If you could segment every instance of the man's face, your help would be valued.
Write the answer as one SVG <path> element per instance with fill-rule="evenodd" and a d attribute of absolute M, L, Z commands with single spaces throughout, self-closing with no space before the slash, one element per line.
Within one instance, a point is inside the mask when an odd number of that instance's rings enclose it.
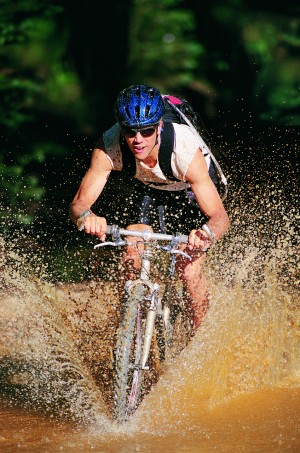
<path fill-rule="evenodd" d="M 155 125 L 153 126 L 148 126 L 140 128 L 123 128 L 122 132 L 127 142 L 130 149 L 134 155 L 136 159 L 142 160 L 146 158 L 151 152 L 155 146 L 157 141 L 158 133 L 160 129 L 160 125 Z"/>

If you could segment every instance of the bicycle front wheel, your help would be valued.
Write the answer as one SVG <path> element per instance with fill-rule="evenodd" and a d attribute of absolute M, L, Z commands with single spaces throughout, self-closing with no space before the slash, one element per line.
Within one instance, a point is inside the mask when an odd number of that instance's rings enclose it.
<path fill-rule="evenodd" d="M 114 383 L 114 419 L 119 423 L 124 423 L 135 411 L 141 402 L 146 391 L 144 386 L 145 370 L 141 366 L 141 360 L 146 323 L 147 309 L 145 299 L 147 295 L 147 288 L 142 285 L 136 285 L 126 293 L 123 303 L 123 314 L 120 326 L 117 333 L 115 352 Z"/>

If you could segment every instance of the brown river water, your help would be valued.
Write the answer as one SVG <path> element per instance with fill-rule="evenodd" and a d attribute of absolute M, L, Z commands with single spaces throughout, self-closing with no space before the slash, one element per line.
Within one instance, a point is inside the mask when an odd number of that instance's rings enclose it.
<path fill-rule="evenodd" d="M 299 300 L 282 288 L 271 269 L 266 270 L 259 287 L 244 287 L 245 273 L 254 267 L 248 254 L 238 280 L 229 284 L 212 284 L 213 297 L 211 307 L 200 329 L 187 348 L 175 359 L 167 363 L 161 376 L 132 419 L 123 428 L 115 427 L 110 418 L 111 384 L 111 349 L 116 317 L 115 293 L 110 283 L 90 282 L 86 285 L 55 285 L 24 277 L 10 268 L 5 281 L 15 284 L 14 291 L 6 290 L 1 293 L 1 368 L 0 451 L 4 453 L 15 452 L 121 452 L 208 452 L 213 451 L 236 452 L 300 452 L 300 341 Z"/>
<path fill-rule="evenodd" d="M 296 239 L 299 214 L 288 202 L 261 187 L 247 202 L 247 209 L 243 209 L 237 198 L 231 212 L 232 226 L 228 236 L 209 253 L 206 272 L 211 286 L 212 299 L 210 308 L 198 332 L 184 351 L 177 357 L 166 362 L 159 379 L 129 422 L 121 427 L 115 426 L 111 418 L 112 358 L 113 339 L 117 323 L 118 301 L 115 281 L 95 279 L 78 284 L 54 283 L 41 274 L 35 275 L 16 248 L 9 248 L 3 239 L 0 243 L 0 250 L 9 250 L 0 260 L 0 404 L 0 451 L 4 453 L 26 452 L 31 453 L 86 452 L 103 453 L 164 452 L 168 453 L 229 452 L 300 452 L 300 385 L 299 246 Z"/>

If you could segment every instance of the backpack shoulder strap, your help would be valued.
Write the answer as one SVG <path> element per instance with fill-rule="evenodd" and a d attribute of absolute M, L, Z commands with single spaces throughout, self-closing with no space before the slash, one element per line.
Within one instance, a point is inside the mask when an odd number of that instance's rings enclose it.
<path fill-rule="evenodd" d="M 173 123 L 165 120 L 161 135 L 161 142 L 159 152 L 159 164 L 162 171 L 165 176 L 170 180 L 178 180 L 173 174 L 171 166 L 171 158 L 174 147 L 174 139 L 175 135 Z"/>

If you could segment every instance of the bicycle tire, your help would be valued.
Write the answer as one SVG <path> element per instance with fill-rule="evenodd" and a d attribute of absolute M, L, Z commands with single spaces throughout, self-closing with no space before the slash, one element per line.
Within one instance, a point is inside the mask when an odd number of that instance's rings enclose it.
<path fill-rule="evenodd" d="M 186 347 L 190 340 L 192 335 L 191 316 L 186 307 L 183 298 L 183 294 L 178 292 L 178 290 L 171 285 L 166 290 L 163 296 L 163 305 L 169 307 L 170 312 L 167 321 L 165 328 L 165 355 L 166 359 L 174 358 L 179 355 L 182 350 Z"/>
<path fill-rule="evenodd" d="M 140 364 L 143 341 L 147 312 L 147 308 L 143 302 L 146 298 L 147 294 L 147 288 L 143 285 L 136 285 L 125 294 L 123 302 L 123 314 L 121 322 L 117 332 L 115 352 L 114 381 L 114 420 L 119 424 L 125 423 L 128 419 L 137 409 L 149 389 L 149 385 L 145 385 L 145 373 L 151 373 L 155 367 L 154 348 L 151 348 L 149 355 L 149 372 L 141 369 Z"/>

